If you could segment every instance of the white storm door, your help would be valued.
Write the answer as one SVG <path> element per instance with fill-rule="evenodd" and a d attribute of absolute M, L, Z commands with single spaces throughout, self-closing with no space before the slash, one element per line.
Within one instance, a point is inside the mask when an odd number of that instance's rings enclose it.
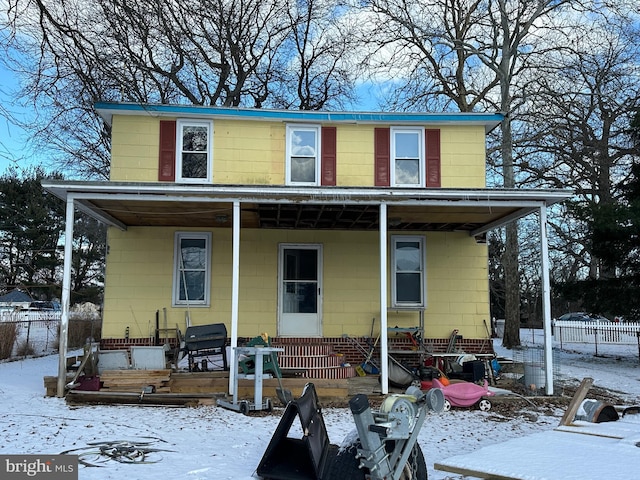
<path fill-rule="evenodd" d="M 321 336 L 321 279 L 322 249 L 321 245 L 311 244 L 281 244 L 279 255 L 279 313 L 278 336 Z"/>

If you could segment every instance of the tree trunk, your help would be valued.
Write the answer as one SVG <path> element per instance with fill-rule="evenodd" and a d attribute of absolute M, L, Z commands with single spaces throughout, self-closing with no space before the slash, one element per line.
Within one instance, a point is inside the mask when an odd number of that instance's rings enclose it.
<path fill-rule="evenodd" d="M 519 252 L 518 239 L 518 229 L 516 223 L 512 223 L 506 226 L 506 241 L 505 252 L 503 258 L 503 264 L 505 279 L 505 324 L 503 340 L 503 346 L 507 348 L 512 348 L 520 345 L 520 283 L 518 257 Z"/>
<path fill-rule="evenodd" d="M 505 329 L 503 339 L 503 347 L 512 348 L 520 345 L 520 293 L 518 233 L 517 223 L 513 222 L 506 226 L 505 251 L 503 258 L 503 265 L 505 276 Z M 501 124 L 502 141 L 501 146 L 501 155 L 503 164 L 504 188 L 515 188 L 515 181 L 513 155 L 513 139 L 510 114 L 511 107 L 510 80 L 509 72 L 510 58 L 508 44 L 503 44 L 503 56 L 500 66 L 499 72 L 501 88 L 501 103 L 502 111 L 507 113 Z"/>

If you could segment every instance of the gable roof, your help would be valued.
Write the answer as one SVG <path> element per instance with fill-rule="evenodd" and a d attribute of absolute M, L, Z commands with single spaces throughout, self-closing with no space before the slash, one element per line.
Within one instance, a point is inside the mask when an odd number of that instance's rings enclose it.
<path fill-rule="evenodd" d="M 437 113 L 395 112 L 340 112 L 293 110 L 284 110 L 209 106 L 154 104 L 100 102 L 95 104 L 95 109 L 107 124 L 111 124 L 113 115 L 146 115 L 154 117 L 196 117 L 240 119 L 248 120 L 311 123 L 326 123 L 337 124 L 342 123 L 412 125 L 435 124 L 450 124 L 481 125 L 485 127 L 485 132 L 489 132 L 500 124 L 505 116 L 499 113 L 472 113 L 453 112 Z"/>
<path fill-rule="evenodd" d="M 26 303 L 34 300 L 27 294 L 19 290 L 15 289 L 4 295 L 0 296 L 0 303 Z"/>

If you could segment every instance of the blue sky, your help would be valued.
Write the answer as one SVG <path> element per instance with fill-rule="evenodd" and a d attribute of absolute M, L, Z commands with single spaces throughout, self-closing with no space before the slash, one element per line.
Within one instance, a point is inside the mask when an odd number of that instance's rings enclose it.
<path fill-rule="evenodd" d="M 22 168 L 27 166 L 35 161 L 36 156 L 34 152 L 30 152 L 27 146 L 28 134 L 8 119 L 4 112 L 6 110 L 22 118 L 26 116 L 26 112 L 15 104 L 12 95 L 19 88 L 19 84 L 14 74 L 8 70 L 0 63 L 0 104 L 3 108 L 0 108 L 0 175 L 6 172 L 7 168 L 11 165 L 13 161 L 18 161 L 18 166 Z"/>

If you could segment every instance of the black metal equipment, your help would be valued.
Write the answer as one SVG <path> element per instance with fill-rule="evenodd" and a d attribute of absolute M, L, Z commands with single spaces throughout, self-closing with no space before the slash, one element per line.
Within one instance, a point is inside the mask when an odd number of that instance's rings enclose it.
<path fill-rule="evenodd" d="M 224 323 L 211 324 L 194 326 L 189 326 L 186 330 L 184 338 L 185 346 L 184 348 L 188 356 L 189 372 L 210 370 L 209 365 L 215 365 L 204 358 L 198 365 L 197 358 L 208 357 L 214 355 L 222 355 L 222 360 L 223 370 L 229 370 L 226 351 L 227 331 Z"/>
<path fill-rule="evenodd" d="M 341 448 L 330 443 L 313 383 L 308 383 L 301 397 L 288 403 L 278 426 L 257 469 L 258 477 L 269 480 L 393 480 L 408 479 L 423 480 L 427 478 L 426 465 L 422 451 L 417 441 L 419 433 L 428 411 L 442 412 L 444 405 L 444 395 L 440 389 L 432 389 L 424 393 L 417 387 L 410 386 L 404 394 L 387 396 L 378 411 L 371 410 L 366 394 L 355 395 L 349 403 L 357 429 L 358 437 L 348 436 L 349 442 L 343 441 Z M 288 437 L 289 431 L 297 417 L 300 421 L 303 438 Z"/>

